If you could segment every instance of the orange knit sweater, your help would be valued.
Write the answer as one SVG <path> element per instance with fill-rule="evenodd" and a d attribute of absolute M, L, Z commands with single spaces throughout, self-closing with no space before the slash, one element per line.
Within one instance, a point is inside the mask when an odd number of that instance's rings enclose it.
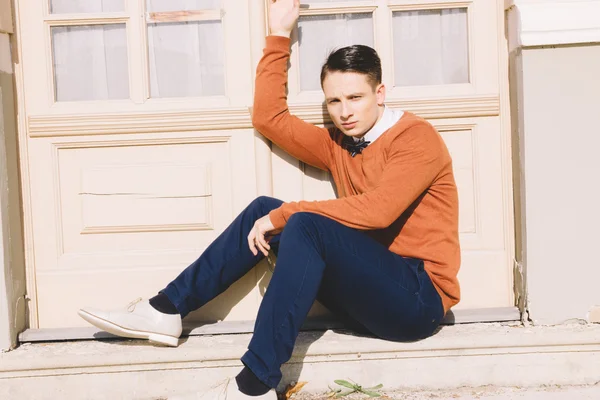
<path fill-rule="evenodd" d="M 297 212 L 312 212 L 335 220 L 346 226 L 364 231 L 399 255 L 423 260 L 426 269 L 441 297 L 446 311 L 459 302 L 460 292 L 457 276 L 460 264 L 460 250 L 458 236 L 458 199 L 450 155 L 440 135 L 428 122 L 407 111 L 393 127 L 386 131 L 360 154 L 353 157 L 340 145 L 344 135 L 338 130 L 322 128 L 309 124 L 290 114 L 286 97 L 287 69 L 290 41 L 284 37 L 268 36 L 263 58 L 258 65 L 253 113 L 253 123 L 256 129 L 291 155 L 310 165 L 332 172 L 339 198 L 333 200 L 289 202 L 269 214 L 275 228 L 283 228 L 291 215 Z"/>

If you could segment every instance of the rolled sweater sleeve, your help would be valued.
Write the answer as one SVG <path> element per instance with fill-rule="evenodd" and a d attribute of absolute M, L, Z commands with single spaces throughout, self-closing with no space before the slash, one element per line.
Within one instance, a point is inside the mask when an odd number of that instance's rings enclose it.
<path fill-rule="evenodd" d="M 329 171 L 331 166 L 333 141 L 328 130 L 306 122 L 291 114 L 288 108 L 286 92 L 288 63 L 290 55 L 290 39 L 276 36 L 267 36 L 263 56 L 257 68 L 254 102 L 252 110 L 252 119 L 253 125 L 258 131 L 295 158 L 320 169 Z"/>
<path fill-rule="evenodd" d="M 422 194 L 428 189 L 451 161 L 447 149 L 435 129 L 427 124 L 421 124 L 410 128 L 396 137 L 392 142 L 380 180 L 375 188 L 364 193 L 332 200 L 318 201 L 305 201 L 285 203 L 281 207 L 270 212 L 269 216 L 276 229 L 283 228 L 291 216 L 298 212 L 310 212 L 322 215 L 335 220 L 349 227 L 361 230 L 371 230 L 387 228 Z"/>

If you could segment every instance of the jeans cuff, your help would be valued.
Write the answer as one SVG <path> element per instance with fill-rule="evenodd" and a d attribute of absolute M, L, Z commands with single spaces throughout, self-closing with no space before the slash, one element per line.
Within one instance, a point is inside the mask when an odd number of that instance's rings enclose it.
<path fill-rule="evenodd" d="M 189 314 L 189 311 L 185 304 L 185 301 L 180 299 L 180 297 L 177 292 L 177 289 L 170 284 L 158 293 L 164 293 L 175 307 L 181 316 L 182 319 Z"/>

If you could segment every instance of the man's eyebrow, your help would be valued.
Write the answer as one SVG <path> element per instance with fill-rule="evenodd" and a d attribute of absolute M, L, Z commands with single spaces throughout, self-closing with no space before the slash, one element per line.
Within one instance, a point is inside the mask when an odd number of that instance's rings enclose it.
<path fill-rule="evenodd" d="M 354 92 L 356 93 L 351 93 L 342 97 L 364 96 L 365 92 Z M 337 96 L 334 97 L 326 97 L 326 101 L 337 100 L 340 98 Z"/>

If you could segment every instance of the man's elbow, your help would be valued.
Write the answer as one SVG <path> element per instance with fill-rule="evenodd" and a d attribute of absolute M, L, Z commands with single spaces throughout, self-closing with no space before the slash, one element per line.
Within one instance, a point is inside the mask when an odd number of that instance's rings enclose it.
<path fill-rule="evenodd" d="M 252 126 L 258 131 L 262 133 L 264 132 L 267 125 L 266 119 L 259 114 L 260 113 L 253 112 L 252 119 Z"/>
<path fill-rule="evenodd" d="M 372 228 L 373 229 L 385 229 L 389 227 L 395 220 L 395 219 L 392 215 L 388 215 L 384 213 L 378 213 L 376 216 L 375 214 L 371 220 Z"/>

